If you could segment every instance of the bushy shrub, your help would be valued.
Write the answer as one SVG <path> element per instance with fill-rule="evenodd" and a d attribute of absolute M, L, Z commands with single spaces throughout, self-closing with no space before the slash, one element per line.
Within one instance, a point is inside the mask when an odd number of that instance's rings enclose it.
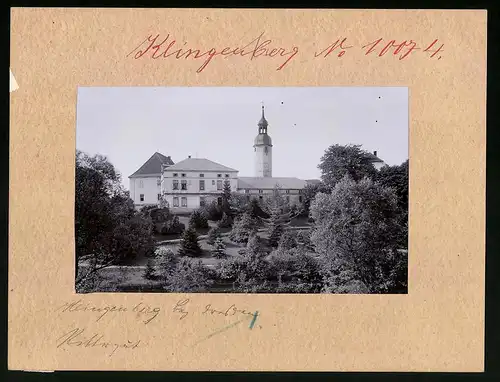
<path fill-rule="evenodd" d="M 155 276 L 156 276 L 164 281 L 168 279 L 174 271 L 177 265 L 179 258 L 170 248 L 160 247 L 155 254 L 154 262 L 156 263 L 156 269 Z"/>
<path fill-rule="evenodd" d="M 233 225 L 233 221 L 232 218 L 225 213 L 223 213 L 222 217 L 218 224 L 218 228 L 229 228 Z"/>
<path fill-rule="evenodd" d="M 208 220 L 214 221 L 218 221 L 222 219 L 223 213 L 222 207 L 218 205 L 218 204 L 215 200 L 211 202 L 200 208 L 201 212 L 205 215 Z"/>
<path fill-rule="evenodd" d="M 198 237 L 196 232 L 194 228 L 190 226 L 183 232 L 180 243 L 180 247 L 178 252 L 180 256 L 189 256 L 194 257 L 201 256 L 202 252 L 198 242 Z"/>
<path fill-rule="evenodd" d="M 203 266 L 202 261 L 188 258 L 181 258 L 172 272 L 167 279 L 164 289 L 170 292 L 184 293 L 191 292 L 206 292 L 207 290 L 213 282 L 210 272 L 207 268 Z"/>
<path fill-rule="evenodd" d="M 204 229 L 209 227 L 208 221 L 205 215 L 199 210 L 196 210 L 192 212 L 191 217 L 190 215 L 189 225 L 195 229 Z"/>
<path fill-rule="evenodd" d="M 220 230 L 218 227 L 212 227 L 208 233 L 207 238 L 207 243 L 210 245 L 214 245 L 215 242 L 217 238 L 221 237 Z"/>
<path fill-rule="evenodd" d="M 178 216 L 173 216 L 172 219 L 161 224 L 160 229 L 160 233 L 164 235 L 180 234 L 181 233 L 185 230 L 185 225 L 179 221 L 179 220 Z"/>

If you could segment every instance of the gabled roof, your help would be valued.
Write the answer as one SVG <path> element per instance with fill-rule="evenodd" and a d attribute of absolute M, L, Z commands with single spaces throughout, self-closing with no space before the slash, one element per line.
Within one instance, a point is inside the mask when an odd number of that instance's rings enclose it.
<path fill-rule="evenodd" d="M 238 172 L 238 170 L 228 167 L 204 158 L 187 158 L 167 168 L 168 171 L 207 171 L 234 172 Z"/>
<path fill-rule="evenodd" d="M 128 178 L 136 177 L 140 177 L 146 175 L 156 175 L 160 176 L 161 174 L 162 165 L 173 165 L 174 163 L 168 155 L 168 157 L 160 153 L 156 152 L 135 172 Z"/>
<path fill-rule="evenodd" d="M 306 185 L 306 181 L 293 177 L 238 177 L 238 189 L 273 189 L 277 185 L 283 189 L 303 189 Z"/>

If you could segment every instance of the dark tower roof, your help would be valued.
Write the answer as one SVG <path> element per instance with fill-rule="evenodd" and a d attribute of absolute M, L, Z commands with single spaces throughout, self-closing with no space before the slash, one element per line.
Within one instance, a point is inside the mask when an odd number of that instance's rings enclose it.
<path fill-rule="evenodd" d="M 258 121 L 259 132 L 254 141 L 254 146 L 261 145 L 263 145 L 272 146 L 272 142 L 271 137 L 267 134 L 268 122 L 265 117 L 264 110 L 264 105 L 262 105 L 262 116 L 259 122 Z"/>

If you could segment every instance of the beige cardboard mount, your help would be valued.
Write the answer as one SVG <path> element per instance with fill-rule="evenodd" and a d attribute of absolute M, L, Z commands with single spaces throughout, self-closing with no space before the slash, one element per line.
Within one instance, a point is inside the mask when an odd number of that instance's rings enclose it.
<path fill-rule="evenodd" d="M 9 334 L 8 368 L 26 370 L 273 370 L 354 371 L 483 371 L 484 351 L 485 182 L 486 11 L 392 10 L 64 9 L 13 8 L 11 22 L 11 64 L 20 87 L 10 97 Z M 78 86 L 404 86 L 409 88 L 410 223 L 409 244 L 409 295 L 321 295 L 97 294 L 77 296 L 74 291 L 74 178 L 76 99 Z M 151 49 L 136 59 L 137 47 L 150 36 L 158 35 L 163 39 L 168 35 L 202 54 L 212 48 L 219 51 L 200 73 L 204 58 L 151 57 Z M 222 308 L 234 305 L 260 314 L 252 329 L 247 321 L 232 326 L 230 319 L 201 314 L 206 304 Z M 235 52 L 263 34 L 269 49 L 283 47 L 282 54 L 296 47 L 299 52 L 280 70 L 276 70 L 290 56 L 253 57 Z M 61 336 L 76 335 L 70 345 L 58 347 Z M 173 306 L 187 298 L 185 318 Z M 116 309 L 101 316 L 92 307 L 112 307 Z M 413 40 L 416 48 L 405 58 L 400 59 Z M 65 304 L 82 300 L 71 313 Z M 323 57 L 337 40 L 345 42 Z M 370 54 L 365 45 L 381 41 Z M 145 324 L 156 308 L 157 317 Z M 408 44 L 393 54 L 403 40 Z"/>

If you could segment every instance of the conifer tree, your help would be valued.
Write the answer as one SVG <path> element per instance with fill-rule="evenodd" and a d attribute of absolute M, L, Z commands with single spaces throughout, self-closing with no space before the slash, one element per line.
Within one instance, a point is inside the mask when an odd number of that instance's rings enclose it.
<path fill-rule="evenodd" d="M 213 243 L 212 255 L 216 258 L 222 258 L 226 257 L 226 253 L 225 252 L 226 246 L 221 237 L 220 236 L 215 239 L 214 245 Z"/>
<path fill-rule="evenodd" d="M 207 218 L 206 217 L 201 211 L 197 210 L 196 210 L 194 211 L 193 211 L 190 217 L 189 224 L 191 226 L 195 229 L 200 229 L 207 228 L 209 227 Z"/>
<path fill-rule="evenodd" d="M 229 228 L 232 226 L 233 222 L 232 218 L 230 217 L 225 213 L 223 213 L 223 215 L 221 219 L 218 224 L 218 228 Z"/>
<path fill-rule="evenodd" d="M 223 183 L 222 198 L 222 211 L 228 215 L 229 217 L 233 217 L 233 212 L 230 205 L 231 201 L 231 189 L 230 182 L 227 178 Z"/>
<path fill-rule="evenodd" d="M 180 256 L 189 256 L 193 257 L 200 256 L 202 252 L 198 242 L 198 237 L 196 232 L 193 226 L 189 226 L 182 234 L 180 243 L 180 247 L 178 252 Z"/>
<path fill-rule="evenodd" d="M 212 227 L 208 233 L 207 239 L 207 243 L 210 245 L 214 245 L 216 239 L 220 237 L 220 229 L 217 227 Z"/>
<path fill-rule="evenodd" d="M 233 228 L 229 236 L 232 241 L 239 243 L 247 243 L 249 238 L 252 233 L 256 232 L 256 222 L 251 217 L 249 213 L 243 213 L 240 218 L 235 221 Z"/>

